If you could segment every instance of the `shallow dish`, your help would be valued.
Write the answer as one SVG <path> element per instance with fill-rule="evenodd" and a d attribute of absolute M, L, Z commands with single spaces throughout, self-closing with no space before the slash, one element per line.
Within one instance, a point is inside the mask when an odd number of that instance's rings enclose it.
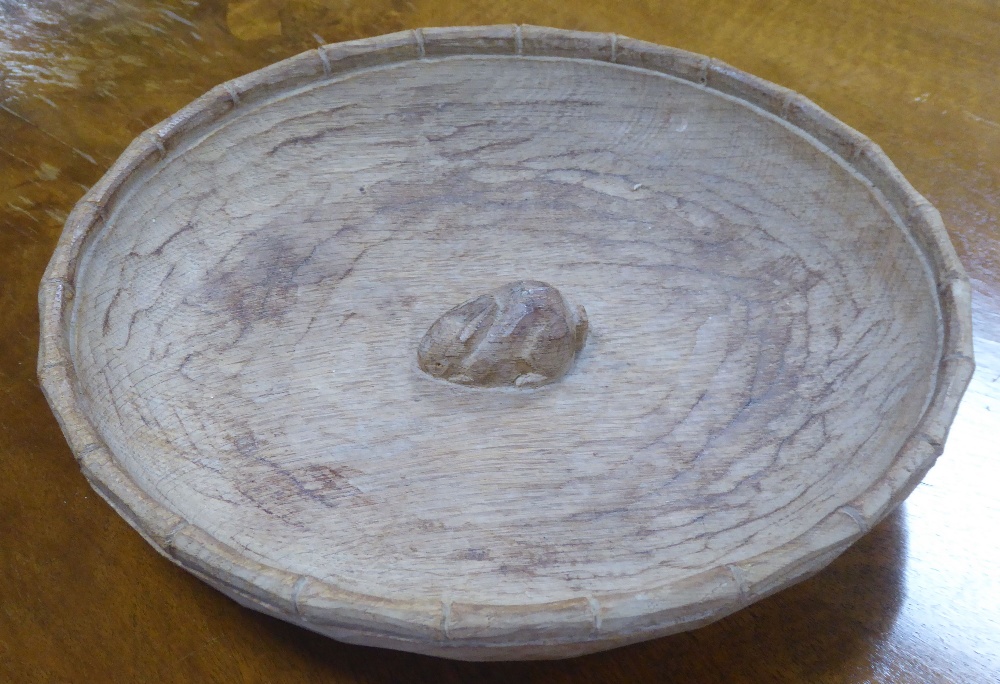
<path fill-rule="evenodd" d="M 73 211 L 42 283 L 39 371 L 43 387 L 85 474 L 98 492 L 161 553 L 245 605 L 342 640 L 464 659 L 569 657 L 701 626 L 817 572 L 898 504 L 935 461 L 973 368 L 968 282 L 936 211 L 906 182 L 876 145 L 794 93 L 704 57 L 613 35 L 501 26 L 418 30 L 320 48 L 219 86 L 137 140 Z M 469 387 L 429 376 L 417 363 L 417 346 L 439 316 L 460 303 L 519 280 L 545 281 L 587 312 L 587 336 L 565 375 L 544 386 Z"/>

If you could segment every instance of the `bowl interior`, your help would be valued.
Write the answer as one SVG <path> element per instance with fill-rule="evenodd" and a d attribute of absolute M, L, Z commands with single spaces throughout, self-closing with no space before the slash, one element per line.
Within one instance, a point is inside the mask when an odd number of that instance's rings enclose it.
<path fill-rule="evenodd" d="M 590 61 L 466 57 L 397 64 L 315 84 L 236 112 L 176 150 L 122 200 L 80 262 L 71 348 L 83 402 L 116 459 L 151 497 L 249 558 L 376 596 L 496 603 L 642 591 L 754 556 L 794 539 L 862 491 L 883 473 L 921 417 L 933 387 L 941 343 L 938 304 L 928 267 L 905 229 L 861 178 L 801 132 L 743 102 L 664 75 Z M 416 367 L 416 345 L 434 319 L 456 304 L 518 278 L 548 281 L 589 312 L 591 336 L 570 373 L 557 383 L 531 391 L 475 390 L 433 380 Z"/>

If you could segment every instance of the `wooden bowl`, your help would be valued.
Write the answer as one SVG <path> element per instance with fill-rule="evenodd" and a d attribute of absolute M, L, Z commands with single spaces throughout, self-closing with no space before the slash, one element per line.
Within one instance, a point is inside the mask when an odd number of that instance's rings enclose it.
<path fill-rule="evenodd" d="M 878 147 L 801 96 L 705 57 L 621 37 L 520 26 L 417 30 L 319 48 L 219 86 L 136 140 L 73 211 L 42 284 L 39 372 L 46 395 L 86 476 L 97 491 L 161 553 L 243 604 L 344 641 L 465 659 L 530 659 L 582 654 L 701 626 L 816 573 L 900 503 L 935 461 L 972 370 L 969 284 L 936 211 L 909 185 Z M 561 293 L 558 317 L 582 305 L 590 330 L 565 375 L 545 385 L 476 387 L 465 374 L 434 378 L 417 365 L 417 346 L 435 321 L 452 307 L 516 280 L 544 281 Z M 487 324 L 472 322 L 452 335 L 459 346 Z M 550 340 L 543 328 L 529 326 L 521 339 Z"/>

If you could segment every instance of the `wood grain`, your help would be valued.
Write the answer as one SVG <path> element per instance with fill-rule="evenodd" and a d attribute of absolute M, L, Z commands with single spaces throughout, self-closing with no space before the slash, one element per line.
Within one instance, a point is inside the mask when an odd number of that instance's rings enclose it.
<path fill-rule="evenodd" d="M 997 177 L 1000 131 L 991 125 L 998 107 L 996 10 L 980 2 L 898 4 L 677 2 L 668 7 L 631 2 L 602 5 L 415 1 L 412 7 L 378 2 L 330 6 L 302 0 L 254 3 L 255 11 L 241 15 L 215 0 L 194 3 L 50 3 L 0 6 L 4 110 L 0 110 L 0 359 L 0 511 L 0 678 L 6 681 L 245 682 L 475 681 L 622 682 L 658 681 L 991 682 L 1000 668 L 995 547 L 986 543 L 1000 521 L 992 487 L 997 475 L 995 454 L 998 321 Z M 241 607 L 158 556 L 93 493 L 80 473 L 34 381 L 37 284 L 70 207 L 105 171 L 133 137 L 216 84 L 316 45 L 313 34 L 335 41 L 421 26 L 515 21 L 618 32 L 715 56 L 803 93 L 878 142 L 942 215 L 973 281 L 977 371 L 949 437 L 946 452 L 904 505 L 816 577 L 703 629 L 587 657 L 549 663 L 471 664 L 343 645 Z M 240 29 L 260 18 L 262 28 L 252 40 Z"/>
<path fill-rule="evenodd" d="M 69 440 L 94 488 L 166 555 L 247 605 L 346 641 L 469 659 L 516 659 L 576 655 L 701 626 L 820 570 L 900 502 L 935 461 L 972 370 L 968 282 L 938 217 L 874 145 L 800 96 L 703 57 L 618 36 L 516 26 L 417 30 L 321 48 L 220 86 L 137 139 L 73 212 L 43 282 L 40 378 Z M 415 348 L 444 303 L 518 277 L 558 282 L 590 306 L 590 342 L 564 381 L 532 393 L 483 393 L 433 382 L 415 366 Z"/>

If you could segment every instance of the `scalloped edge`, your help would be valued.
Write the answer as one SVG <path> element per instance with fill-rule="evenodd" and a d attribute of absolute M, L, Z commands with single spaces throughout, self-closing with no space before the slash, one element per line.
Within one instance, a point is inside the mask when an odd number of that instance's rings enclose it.
<path fill-rule="evenodd" d="M 877 145 L 797 93 L 701 55 L 616 35 L 561 30 L 527 25 L 419 29 L 319 47 L 220 85 L 141 135 L 125 150 L 105 176 L 87 192 L 70 214 L 38 291 L 41 326 L 38 371 L 42 389 L 82 470 L 93 488 L 160 553 L 243 605 L 343 641 L 467 660 L 499 660 L 571 657 L 700 627 L 817 573 L 902 502 L 936 461 L 973 370 L 970 284 L 938 213 L 905 179 Z M 853 501 L 837 509 L 800 537 L 739 564 L 708 570 L 682 581 L 636 594 L 590 595 L 559 602 L 516 605 L 473 605 L 447 601 L 400 602 L 386 597 L 360 595 L 316 579 L 253 562 L 156 502 L 137 486 L 118 463 L 78 404 L 68 337 L 77 264 L 87 244 L 135 173 L 156 165 L 182 143 L 240 107 L 355 70 L 417 60 L 463 55 L 540 56 L 609 62 L 669 75 L 735 98 L 770 113 L 818 143 L 860 175 L 895 212 L 912 235 L 935 277 L 942 317 L 942 345 L 936 385 L 921 421 L 884 474 Z"/>

